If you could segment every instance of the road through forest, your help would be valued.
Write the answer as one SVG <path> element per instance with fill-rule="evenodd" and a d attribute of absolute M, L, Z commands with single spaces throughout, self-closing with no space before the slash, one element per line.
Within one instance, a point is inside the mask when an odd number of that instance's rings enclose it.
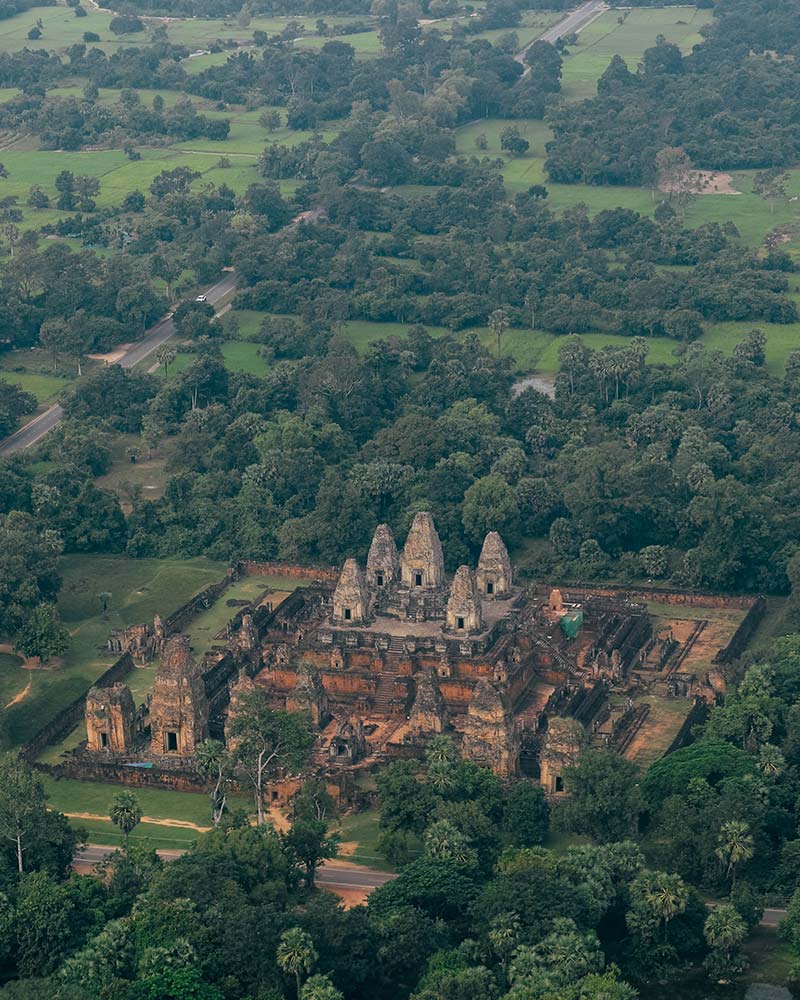
<path fill-rule="evenodd" d="M 55 404 L 0 443 L 0 457 L 6 457 L 33 445 L 60 423 L 63 417 L 63 409 L 59 404 Z M 151 327 L 142 340 L 136 342 L 115 362 L 124 368 L 131 368 L 150 355 L 174 335 L 175 329 L 170 314 Z M 224 277 L 205 292 L 209 304 L 213 305 L 235 289 L 237 275 L 227 272 Z"/>

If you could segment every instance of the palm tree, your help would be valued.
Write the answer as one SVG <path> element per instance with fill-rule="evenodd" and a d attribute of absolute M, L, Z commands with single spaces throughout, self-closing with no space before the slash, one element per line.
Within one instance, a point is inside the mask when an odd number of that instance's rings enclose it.
<path fill-rule="evenodd" d="M 492 312 L 489 317 L 489 327 L 491 331 L 497 339 L 498 354 L 500 356 L 502 335 L 509 326 L 509 320 L 508 313 L 503 309 L 497 309 Z"/>
<path fill-rule="evenodd" d="M 296 980 L 296 991 L 298 1000 L 301 996 L 302 974 L 309 975 L 318 958 L 312 939 L 308 933 L 298 927 L 294 927 L 287 930 L 281 935 L 276 952 L 276 961 L 280 969 L 290 975 L 294 975 Z"/>
<path fill-rule="evenodd" d="M 761 746 L 756 763 L 756 767 L 765 778 L 776 778 L 784 771 L 786 762 L 783 755 L 777 746 L 768 743 Z"/>
<path fill-rule="evenodd" d="M 459 751 L 453 739 L 449 736 L 442 734 L 438 734 L 432 737 L 425 754 L 428 765 L 439 764 L 454 764 L 459 758 Z"/>
<path fill-rule="evenodd" d="M 488 933 L 488 938 L 494 952 L 498 955 L 501 965 L 504 965 L 518 944 L 521 928 L 521 924 L 518 914 L 514 912 L 500 913 L 492 919 L 491 928 Z"/>
<path fill-rule="evenodd" d="M 735 886 L 736 870 L 738 865 L 751 859 L 754 853 L 753 837 L 750 833 L 748 824 L 743 821 L 732 820 L 723 823 L 718 838 L 718 846 L 715 852 L 717 857 L 725 868 L 727 874 L 731 879 L 731 892 Z"/>
<path fill-rule="evenodd" d="M 704 934 L 708 945 L 712 948 L 728 950 L 736 947 L 741 944 L 747 933 L 747 928 L 743 919 L 734 906 L 730 904 L 723 904 L 713 908 L 706 920 L 704 927 Z"/>
<path fill-rule="evenodd" d="M 435 790 L 438 794 L 445 794 L 453 789 L 455 785 L 455 774 L 453 764 L 441 762 L 437 762 L 430 765 L 428 769 L 427 775 L 429 783 Z"/>
<path fill-rule="evenodd" d="M 126 791 L 116 794 L 109 815 L 112 823 L 120 828 L 124 837 L 124 848 L 127 853 L 129 836 L 142 817 L 142 811 L 134 794 Z"/>
<path fill-rule="evenodd" d="M 658 916 L 662 923 L 665 941 L 668 922 L 680 913 L 684 912 L 688 901 L 688 890 L 682 879 L 676 875 L 659 872 L 654 872 L 645 893 L 645 897 L 648 904 Z"/>
<path fill-rule="evenodd" d="M 711 977 L 723 983 L 729 982 L 732 975 L 743 970 L 746 964 L 740 949 L 747 933 L 747 926 L 742 917 L 731 904 L 723 904 L 714 908 L 707 918 L 704 927 L 704 936 L 711 950 L 705 960 L 704 964 Z"/>
<path fill-rule="evenodd" d="M 105 591 L 97 594 L 97 598 L 101 606 L 103 619 L 107 619 L 108 615 L 108 609 L 112 596 L 110 592 Z"/>

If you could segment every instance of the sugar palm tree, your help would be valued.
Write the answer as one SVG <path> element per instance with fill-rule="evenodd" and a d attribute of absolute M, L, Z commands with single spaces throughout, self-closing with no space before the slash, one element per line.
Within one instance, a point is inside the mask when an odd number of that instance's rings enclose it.
<path fill-rule="evenodd" d="M 723 823 L 718 838 L 718 846 L 715 852 L 717 857 L 725 868 L 727 874 L 731 879 L 731 892 L 735 885 L 737 865 L 752 859 L 754 852 L 753 838 L 750 833 L 748 824 L 742 821 L 733 820 Z"/>
<path fill-rule="evenodd" d="M 127 791 L 116 794 L 109 815 L 112 823 L 120 828 L 124 837 L 124 848 L 127 853 L 129 836 L 142 817 L 142 812 L 137 799 L 133 793 Z"/>
<path fill-rule="evenodd" d="M 297 998 L 301 997 L 302 976 L 310 974 L 318 957 L 311 936 L 300 927 L 295 927 L 287 930 L 281 935 L 276 952 L 276 961 L 280 969 L 286 973 L 295 976 Z"/>
<path fill-rule="evenodd" d="M 653 877 L 645 892 L 646 901 L 662 922 L 664 938 L 666 939 L 667 926 L 670 920 L 685 910 L 688 900 L 688 890 L 682 879 L 677 875 L 660 872 L 654 872 Z"/>

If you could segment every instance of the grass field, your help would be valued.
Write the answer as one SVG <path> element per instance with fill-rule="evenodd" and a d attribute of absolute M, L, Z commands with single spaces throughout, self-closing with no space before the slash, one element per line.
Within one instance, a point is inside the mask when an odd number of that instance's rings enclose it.
<path fill-rule="evenodd" d="M 14 745 L 22 744 L 62 708 L 85 691 L 114 660 L 116 656 L 105 651 L 104 645 L 110 629 L 151 620 L 156 612 L 166 616 L 211 582 L 220 579 L 225 571 L 225 565 L 206 559 L 179 560 L 131 559 L 121 556 L 72 555 L 63 557 L 60 566 L 63 582 L 58 601 L 59 611 L 71 634 L 71 645 L 61 668 L 32 671 L 30 695 L 7 712 L 7 725 L 10 742 Z M 107 619 L 102 619 L 97 593 L 108 590 L 112 597 Z"/>
<path fill-rule="evenodd" d="M 144 815 L 149 818 L 190 823 L 200 827 L 212 826 L 209 798 L 203 794 L 152 788 L 135 788 L 134 792 Z M 50 808 L 67 813 L 87 813 L 96 816 L 106 816 L 115 796 L 123 789 L 118 785 L 53 778 L 44 775 L 43 779 Z M 142 822 L 131 837 L 131 842 L 145 842 L 153 848 L 186 848 L 198 837 L 199 831 L 190 828 Z M 70 819 L 71 825 L 88 830 L 90 842 L 113 845 L 121 844 L 122 836 L 110 821 L 74 817 Z M 252 807 L 251 799 L 233 795 L 229 800 L 229 809 L 242 808 L 250 812 Z"/>
<path fill-rule="evenodd" d="M 71 9 L 62 6 L 38 7 L 0 22 L 0 52 L 13 52 L 25 48 L 34 49 L 63 50 L 75 43 L 82 42 L 84 32 L 90 31 L 100 35 L 100 42 L 93 45 L 110 53 L 121 47 L 148 45 L 153 28 L 161 22 L 160 18 L 145 18 L 145 31 L 117 36 L 109 28 L 113 13 L 86 4 L 87 17 L 76 18 Z M 254 31 L 261 30 L 270 35 L 281 33 L 290 21 L 299 22 L 307 33 L 316 32 L 315 23 L 316 17 L 301 16 L 297 17 L 253 17 L 246 27 L 239 26 L 234 20 L 191 18 L 167 22 L 168 38 L 174 44 L 185 45 L 191 49 L 203 49 L 218 41 L 243 45 L 251 44 Z M 370 19 L 336 15 L 324 17 L 327 24 L 334 25 Z M 43 33 L 40 39 L 32 41 L 27 38 L 27 32 L 40 19 Z M 216 54 L 224 63 L 232 49 Z M 187 63 L 187 69 L 199 62 L 202 56 Z M 307 39 L 301 38 L 295 43 L 302 46 Z M 321 44 L 328 39 L 320 39 Z"/>
<path fill-rule="evenodd" d="M 730 356 L 736 346 L 754 326 L 764 331 L 767 337 L 767 368 L 773 375 L 781 376 L 790 352 L 800 349 L 800 323 L 783 325 L 752 321 L 712 324 L 700 340 L 710 349 L 720 350 Z M 559 370 L 558 352 L 564 337 L 544 331 L 525 328 L 509 328 L 502 337 L 501 352 L 514 358 L 516 370 L 521 373 L 538 372 L 551 375 Z M 406 336 L 410 324 L 404 323 L 349 320 L 342 325 L 342 333 L 362 355 L 370 345 L 380 339 Z M 678 361 L 678 342 L 664 337 L 648 338 L 648 363 L 672 365 Z M 588 347 L 598 351 L 606 346 L 623 347 L 630 343 L 628 337 L 597 332 L 581 334 L 581 338 Z M 256 311 L 239 311 L 240 327 L 243 336 L 257 329 L 264 314 Z M 496 339 L 487 327 L 478 327 L 458 334 L 476 333 L 486 348 L 494 353 L 497 349 Z M 191 363 L 192 355 L 180 355 L 170 370 L 170 375 Z M 448 333 L 447 328 L 431 326 L 427 330 L 434 338 Z M 256 348 L 253 344 L 231 342 L 224 347 Z M 794 292 L 791 297 L 800 304 L 800 294 Z"/>
<path fill-rule="evenodd" d="M 532 120 L 515 121 L 490 118 L 457 129 L 457 150 L 463 154 L 502 157 L 505 161 L 503 175 L 509 196 L 525 191 L 533 184 L 544 184 L 548 192 L 547 204 L 558 211 L 583 203 L 594 213 L 623 206 L 650 217 L 663 197 L 649 188 L 554 184 L 549 182 L 545 171 L 546 143 L 552 139 L 552 132 L 543 122 Z M 766 234 L 777 226 L 800 222 L 800 201 L 788 200 L 800 195 L 800 169 L 789 170 L 790 179 L 787 185 L 787 199 L 775 203 L 771 209 L 761 197 L 753 193 L 753 181 L 756 171 L 736 171 L 732 173 L 732 187 L 741 194 L 734 195 L 712 194 L 696 196 L 689 205 L 686 214 L 686 225 L 692 228 L 711 222 L 734 222 L 745 242 L 754 247 L 761 244 Z M 523 157 L 511 158 L 500 149 L 500 134 L 507 125 L 515 125 L 531 147 Z M 487 150 L 479 155 L 475 142 L 482 133 L 487 141 Z M 422 193 L 432 193 L 430 189 L 418 189 Z"/>
<path fill-rule="evenodd" d="M 215 644 L 214 636 L 223 629 L 236 612 L 236 608 L 228 606 L 228 600 L 242 600 L 253 601 L 267 589 L 278 591 L 293 591 L 300 585 L 308 585 L 303 581 L 299 581 L 293 578 L 272 576 L 247 576 L 233 583 L 211 607 L 191 621 L 184 631 L 189 635 L 195 657 L 198 658 Z"/>
<path fill-rule="evenodd" d="M 646 49 L 656 44 L 657 35 L 662 35 L 686 53 L 703 40 L 698 30 L 713 19 L 713 11 L 698 9 L 692 6 L 634 9 L 628 11 L 609 11 L 588 25 L 578 34 L 578 44 L 570 48 L 569 55 L 565 58 L 562 73 L 562 93 L 569 101 L 594 96 L 598 78 L 602 75 L 614 55 L 620 55 L 626 60 L 629 70 L 634 72 Z"/>

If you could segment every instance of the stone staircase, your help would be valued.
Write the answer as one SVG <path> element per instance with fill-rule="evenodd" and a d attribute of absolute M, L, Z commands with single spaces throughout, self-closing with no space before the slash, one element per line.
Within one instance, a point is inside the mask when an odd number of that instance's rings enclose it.
<path fill-rule="evenodd" d="M 385 654 L 384 667 L 379 676 L 378 684 L 372 699 L 372 708 L 376 713 L 389 714 L 392 700 L 395 696 L 394 683 L 400 672 L 399 666 L 401 658 L 405 655 L 403 638 L 398 636 L 392 636 Z"/>

